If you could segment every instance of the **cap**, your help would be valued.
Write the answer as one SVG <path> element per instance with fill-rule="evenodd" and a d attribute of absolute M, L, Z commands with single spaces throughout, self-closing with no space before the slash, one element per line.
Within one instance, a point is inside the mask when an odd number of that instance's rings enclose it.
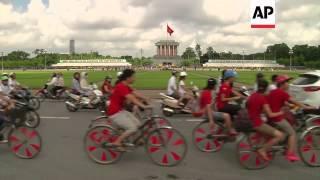
<path fill-rule="evenodd" d="M 120 71 L 118 72 L 117 73 L 117 77 L 120 77 L 122 74 L 122 72 Z"/>
<path fill-rule="evenodd" d="M 264 74 L 260 72 L 256 74 L 256 77 L 259 78 L 263 78 L 264 76 Z"/>
<path fill-rule="evenodd" d="M 8 77 L 4 75 L 4 76 L 1 77 L 2 82 L 3 81 L 8 80 Z"/>
<path fill-rule="evenodd" d="M 209 78 L 207 82 L 207 85 L 210 86 L 215 86 L 217 83 L 216 79 L 212 78 Z"/>
<path fill-rule="evenodd" d="M 292 80 L 293 78 L 290 77 L 286 75 L 278 75 L 276 79 L 276 83 L 279 84 Z"/>
<path fill-rule="evenodd" d="M 224 79 L 235 77 L 237 77 L 237 72 L 236 72 L 232 70 L 226 70 L 224 74 Z"/>

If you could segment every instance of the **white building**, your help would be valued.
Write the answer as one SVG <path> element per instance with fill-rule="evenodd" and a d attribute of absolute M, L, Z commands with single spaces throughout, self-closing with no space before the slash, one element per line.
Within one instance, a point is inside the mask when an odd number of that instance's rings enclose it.
<path fill-rule="evenodd" d="M 208 68 L 284 68 L 285 66 L 278 64 L 276 61 L 272 60 L 209 60 L 207 63 L 203 64 L 203 67 Z"/>
<path fill-rule="evenodd" d="M 54 68 L 80 68 L 78 69 L 87 68 L 92 68 L 96 69 L 103 68 L 128 68 L 132 66 L 130 63 L 129 63 L 124 59 L 92 59 L 88 60 L 60 60 L 60 62 L 51 66 Z"/>

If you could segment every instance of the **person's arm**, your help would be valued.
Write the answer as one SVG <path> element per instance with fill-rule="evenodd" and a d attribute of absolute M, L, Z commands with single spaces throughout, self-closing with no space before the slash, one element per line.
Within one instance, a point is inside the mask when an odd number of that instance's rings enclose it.
<path fill-rule="evenodd" d="M 232 90 L 232 92 L 235 96 L 236 94 L 236 97 L 245 98 L 246 98 L 244 95 L 235 90 Z M 238 99 L 240 98 L 236 98 Z"/>
<path fill-rule="evenodd" d="M 46 84 L 49 86 L 54 85 L 56 83 L 57 79 L 58 78 L 52 78 L 50 82 Z"/>
<path fill-rule="evenodd" d="M 268 104 L 264 104 L 263 107 L 264 114 L 265 112 L 269 118 L 272 118 L 283 115 L 283 112 L 282 111 L 278 112 L 275 112 L 275 113 L 271 111 L 271 109 L 269 105 Z"/>
<path fill-rule="evenodd" d="M 295 100 L 291 98 L 287 101 L 289 101 L 291 103 L 296 105 L 304 109 L 317 109 L 314 107 L 310 106 L 306 106 L 306 105 Z"/>
<path fill-rule="evenodd" d="M 111 91 L 107 85 L 104 85 L 103 88 L 105 92 L 110 93 L 111 93 Z"/>
<path fill-rule="evenodd" d="M 125 96 L 127 100 L 128 100 L 134 104 L 144 109 L 148 108 L 150 106 L 145 105 L 137 99 L 135 95 L 133 94 L 128 94 Z"/>
<path fill-rule="evenodd" d="M 135 90 L 131 93 L 138 99 L 140 99 L 146 102 L 149 102 L 149 99 L 141 94 Z"/>
<path fill-rule="evenodd" d="M 237 100 L 241 98 L 240 96 L 236 96 L 228 98 L 225 97 L 225 94 L 222 94 L 221 97 L 221 99 L 223 102 L 227 102 Z"/>

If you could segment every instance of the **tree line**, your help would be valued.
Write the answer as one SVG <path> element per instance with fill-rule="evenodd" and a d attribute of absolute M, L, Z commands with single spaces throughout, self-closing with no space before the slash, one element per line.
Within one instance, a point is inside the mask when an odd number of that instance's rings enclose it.
<path fill-rule="evenodd" d="M 290 49 L 288 45 L 284 43 L 279 44 L 269 45 L 264 52 L 248 54 L 240 54 L 229 52 L 231 51 L 225 52 L 219 52 L 214 50 L 212 46 L 208 47 L 204 53 L 203 52 L 200 45 L 198 43 L 195 48 L 189 47 L 186 48 L 181 57 L 184 59 L 182 63 L 183 66 L 187 66 L 203 64 L 209 61 L 207 60 L 222 59 L 229 59 L 242 60 L 240 59 L 249 60 L 276 60 L 279 64 L 286 65 L 286 66 L 290 65 L 290 55 L 292 59 L 292 66 L 304 66 L 308 68 L 320 68 L 320 45 L 316 46 L 302 45 L 294 45 L 292 48 L 292 54 L 290 54 Z"/>

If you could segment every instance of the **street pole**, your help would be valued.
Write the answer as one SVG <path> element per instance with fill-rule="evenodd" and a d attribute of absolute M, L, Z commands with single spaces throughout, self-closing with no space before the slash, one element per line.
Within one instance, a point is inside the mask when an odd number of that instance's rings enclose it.
<path fill-rule="evenodd" d="M 44 56 L 45 64 L 45 71 L 47 68 L 46 55 L 46 54 L 45 52 Z"/>
<path fill-rule="evenodd" d="M 290 60 L 290 71 L 292 71 L 292 58 L 293 50 L 291 49 L 289 50 Z"/>
<path fill-rule="evenodd" d="M 4 60 L 4 53 L 2 51 L 2 74 L 4 70 L 3 62 Z"/>

